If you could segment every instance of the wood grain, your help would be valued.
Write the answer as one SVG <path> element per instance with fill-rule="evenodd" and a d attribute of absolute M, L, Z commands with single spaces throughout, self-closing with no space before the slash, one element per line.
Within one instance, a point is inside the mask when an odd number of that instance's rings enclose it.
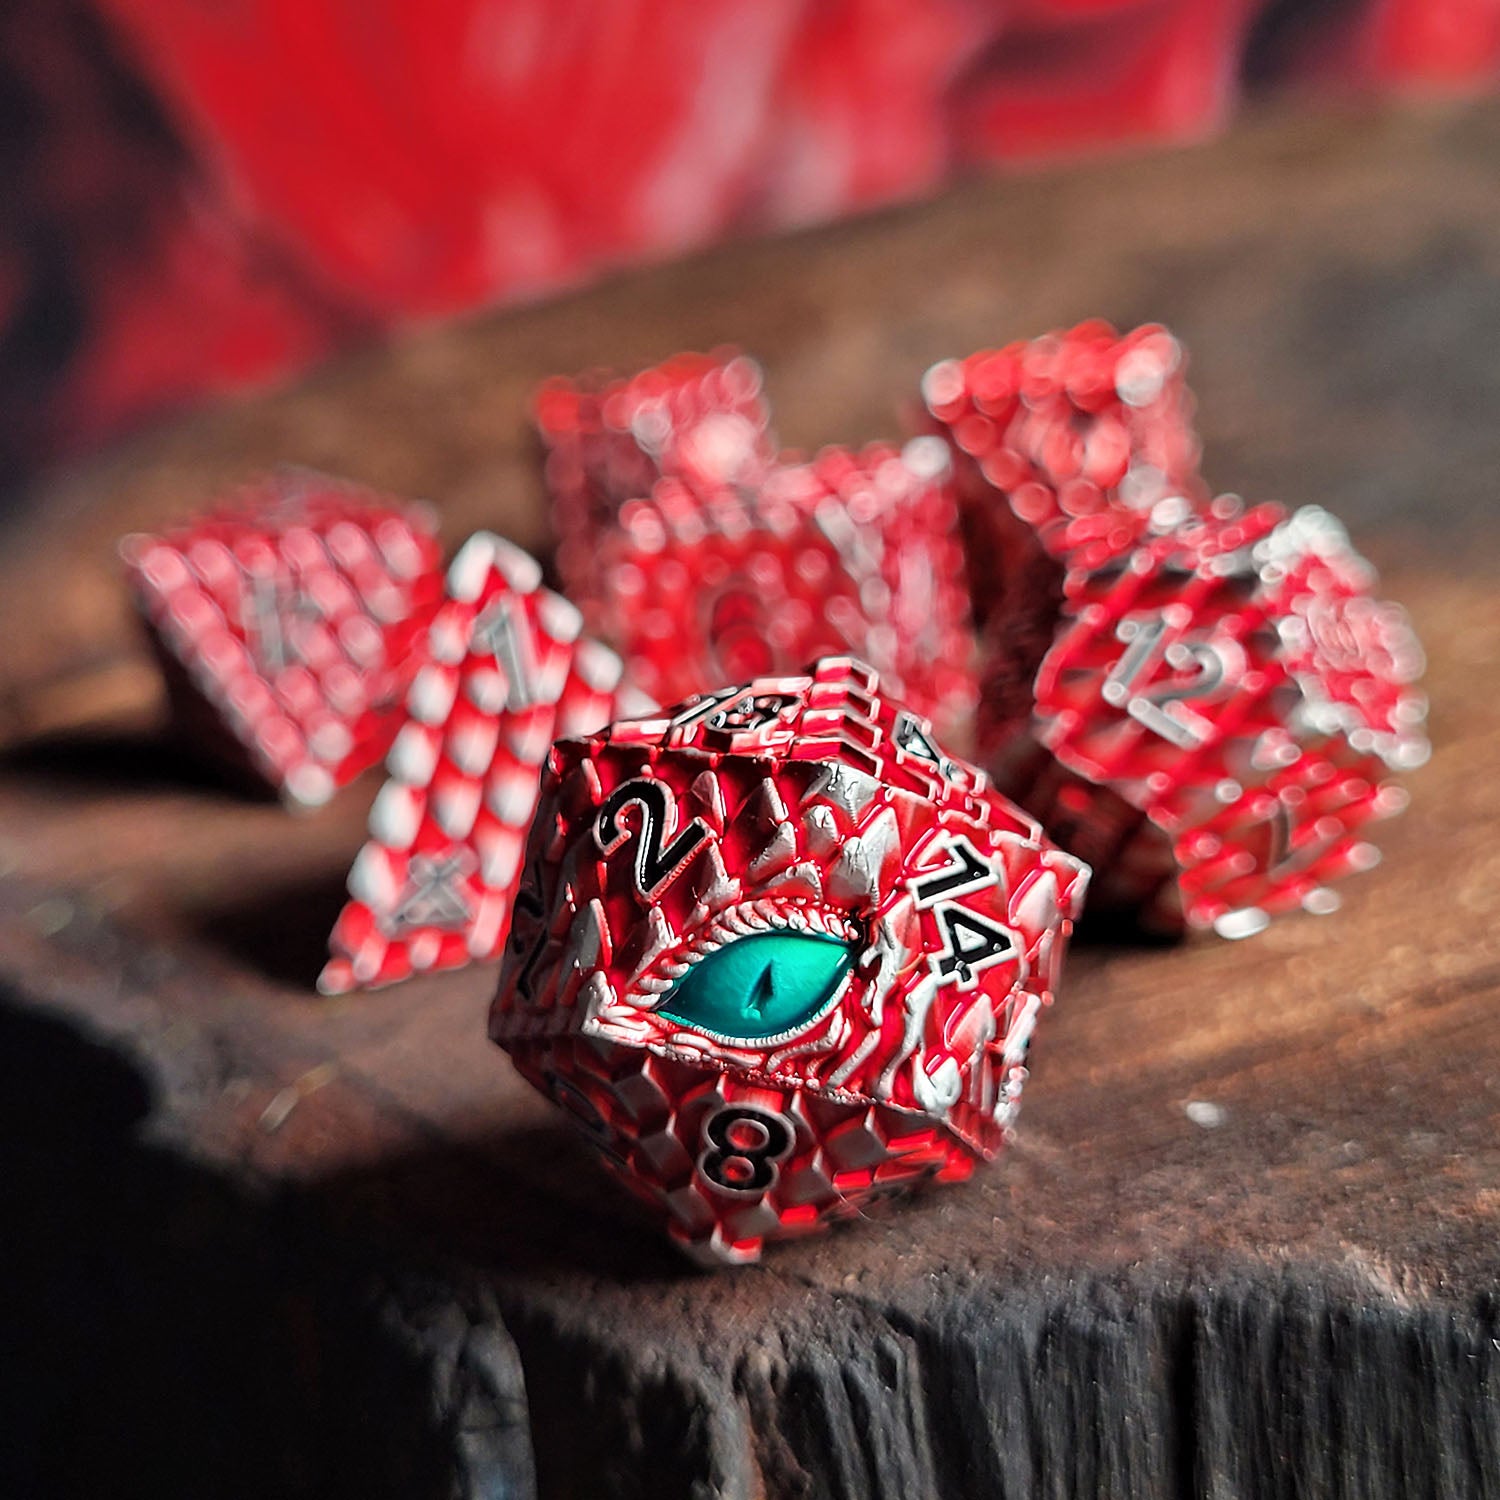
<path fill-rule="evenodd" d="M 1479 1496 L 1500 1491 L 1500 785 L 1500 595 L 1496 589 L 1500 287 L 1500 107 L 1325 120 L 1271 119 L 1207 149 L 956 191 L 931 205 L 789 240 L 745 246 L 359 357 L 295 389 L 205 413 L 54 480 L 9 532 L 0 567 L 7 752 L 0 769 L 0 1044 L 12 1146 L 35 1226 L 19 1239 L 37 1292 L 16 1347 L 33 1372 L 31 1471 L 58 1491 L 335 1494 L 1014 1496 Z M 544 526 L 523 409 L 542 373 L 736 339 L 763 356 L 784 436 L 798 444 L 877 437 L 928 360 L 1088 314 L 1168 321 L 1192 348 L 1212 479 L 1255 496 L 1326 503 L 1349 519 L 1428 644 L 1435 753 L 1376 873 L 1348 884 L 1341 914 L 1284 921 L 1247 945 L 1077 949 L 1065 993 L 1040 1033 L 1018 1148 L 977 1180 L 728 1276 L 690 1273 L 635 1223 L 555 1117 L 482 1038 L 492 973 L 479 969 L 334 1002 L 311 987 L 373 785 L 364 782 L 311 819 L 237 797 L 162 742 L 110 559 L 114 537 L 193 509 L 223 483 L 288 458 L 438 500 L 450 540 L 482 522 L 538 546 Z M 128 1479 L 89 1445 L 127 1425 L 143 1458 Z M 91 1329 L 134 1379 L 84 1382 Z"/>

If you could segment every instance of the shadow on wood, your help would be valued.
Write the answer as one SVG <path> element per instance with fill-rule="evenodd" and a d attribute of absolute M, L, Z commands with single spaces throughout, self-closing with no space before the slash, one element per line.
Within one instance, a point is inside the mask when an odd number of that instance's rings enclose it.
<path fill-rule="evenodd" d="M 492 1304 L 477 1303 L 465 1319 L 446 1284 L 421 1271 L 417 1259 L 376 1261 L 333 1235 L 295 1194 L 261 1194 L 143 1139 L 153 1094 L 147 1075 L 124 1056 L 61 1022 L 16 1009 L 0 995 L 0 1176 L 5 1182 L 6 1337 L 0 1344 L 0 1385 L 8 1392 L 4 1439 L 0 1444 L 0 1494 L 66 1500 L 76 1496 L 372 1497 L 406 1500 L 463 1493 L 526 1497 L 532 1490 L 520 1367 Z"/>

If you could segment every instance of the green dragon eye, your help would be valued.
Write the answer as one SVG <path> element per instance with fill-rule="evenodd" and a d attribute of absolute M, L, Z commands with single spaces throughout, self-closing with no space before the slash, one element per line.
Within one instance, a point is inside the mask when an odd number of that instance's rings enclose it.
<path fill-rule="evenodd" d="M 668 994 L 658 1014 L 730 1040 L 760 1040 L 793 1030 L 818 1014 L 831 1000 L 854 965 L 854 944 L 816 934 L 779 930 L 748 935 L 705 955 Z"/>

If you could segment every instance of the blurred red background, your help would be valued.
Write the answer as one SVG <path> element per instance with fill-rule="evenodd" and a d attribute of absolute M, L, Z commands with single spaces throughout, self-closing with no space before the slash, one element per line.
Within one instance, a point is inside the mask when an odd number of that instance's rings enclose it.
<path fill-rule="evenodd" d="M 0 14 L 0 456 L 10 478 L 184 401 L 273 379 L 394 326 L 542 293 L 631 260 L 666 257 L 732 234 L 799 225 L 922 193 L 965 167 L 1023 163 L 1124 144 L 1194 139 L 1219 127 L 1248 92 L 1291 89 L 1430 92 L 1485 88 L 1500 69 L 1500 0 L 571 0 L 13 0 Z"/>

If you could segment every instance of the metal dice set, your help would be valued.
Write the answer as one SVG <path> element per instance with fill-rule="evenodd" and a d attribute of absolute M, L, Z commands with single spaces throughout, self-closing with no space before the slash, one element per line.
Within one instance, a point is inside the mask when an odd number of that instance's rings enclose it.
<path fill-rule="evenodd" d="M 765 1241 L 811 1232 L 922 1182 L 962 1179 L 1010 1133 L 1030 1046 L 1093 872 L 1091 903 L 1152 931 L 1250 936 L 1281 911 L 1333 911 L 1336 878 L 1376 862 L 1369 825 L 1405 805 L 1393 775 L 1425 759 L 1420 649 L 1400 608 L 1375 599 L 1373 573 L 1326 511 L 1244 505 L 1203 485 L 1181 348 L 1164 329 L 1088 325 L 930 369 L 910 441 L 802 458 L 777 451 L 758 366 L 741 354 L 685 355 L 633 377 L 549 381 L 536 401 L 562 591 L 549 591 L 533 558 L 489 532 L 465 542 L 443 574 L 428 513 L 305 475 L 271 483 L 175 533 L 126 543 L 128 571 L 182 712 L 299 805 L 318 804 L 385 752 L 388 763 L 319 987 L 332 994 L 479 960 L 502 960 L 490 1031 L 691 1256 L 708 1264 L 756 1260 Z"/>

